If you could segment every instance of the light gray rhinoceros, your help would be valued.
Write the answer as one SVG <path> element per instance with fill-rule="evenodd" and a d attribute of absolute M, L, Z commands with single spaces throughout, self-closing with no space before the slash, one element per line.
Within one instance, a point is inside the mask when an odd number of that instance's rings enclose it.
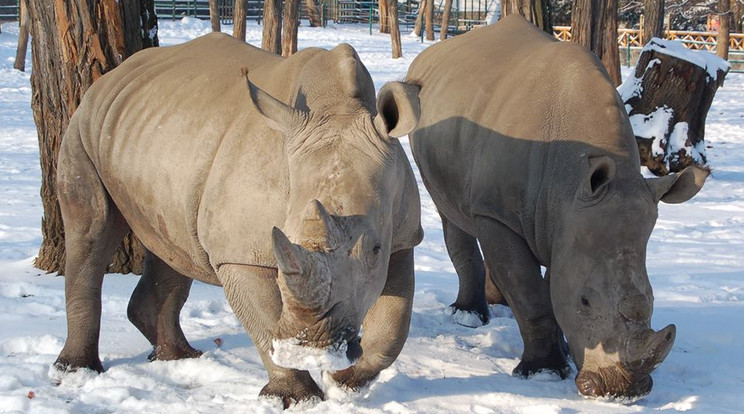
<path fill-rule="evenodd" d="M 641 176 L 637 146 L 625 109 L 599 60 L 576 44 L 558 42 L 518 16 L 509 16 L 503 21 L 432 46 L 416 57 L 408 72 L 407 81 L 421 85 L 421 119 L 411 139 L 414 157 L 427 187 L 442 217 L 446 246 L 461 281 L 455 309 L 475 312 L 487 323 L 488 311 L 484 294 L 484 265 L 478 242 L 492 278 L 512 308 L 524 341 L 524 352 L 514 374 L 525 377 L 545 368 L 568 376 L 563 337 L 564 333 L 578 369 L 576 384 L 581 394 L 593 396 L 638 396 L 649 392 L 653 383 L 649 374 L 667 356 L 675 337 L 674 324 L 656 332 L 650 328 L 653 298 L 645 266 L 645 247 L 657 217 L 657 202 L 680 203 L 697 194 L 709 172 L 693 167 L 673 176 L 646 180 Z M 541 265 L 547 268 L 546 278 L 541 277 Z"/>
<path fill-rule="evenodd" d="M 414 284 L 412 248 L 422 239 L 419 198 L 411 167 L 397 138 L 410 132 L 419 118 L 418 87 L 395 82 L 384 85 L 376 101 L 371 77 L 350 45 L 340 45 L 332 50 L 306 49 L 287 59 L 260 50 L 223 34 L 211 34 L 182 45 L 141 51 L 98 80 L 88 91 L 72 119 L 61 148 L 58 171 L 58 190 L 66 236 L 66 291 L 68 338 L 55 364 L 61 371 L 84 367 L 102 372 L 98 351 L 102 276 L 124 233 L 131 228 L 149 250 L 144 273 L 130 301 L 128 317 L 155 347 L 151 358 L 166 360 L 200 355 L 186 341 L 178 320 L 193 279 L 223 287 L 229 303 L 256 345 L 270 377 L 260 394 L 280 397 L 286 404 L 324 395 L 305 369 L 328 369 L 338 383 L 355 389 L 367 383 L 397 358 L 408 333 Z M 364 321 L 364 333 L 360 350 L 359 327 Z"/>

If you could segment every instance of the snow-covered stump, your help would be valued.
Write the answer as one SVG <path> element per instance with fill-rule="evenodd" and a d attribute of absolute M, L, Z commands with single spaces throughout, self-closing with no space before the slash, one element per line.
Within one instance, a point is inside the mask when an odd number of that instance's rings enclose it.
<path fill-rule="evenodd" d="M 634 72 L 618 89 L 626 107 L 637 140 L 642 165 L 656 175 L 665 175 L 671 172 L 677 172 L 691 165 L 705 166 L 707 162 L 705 154 L 704 132 L 706 116 L 718 87 L 722 86 L 730 67 L 728 62 L 709 52 L 689 50 L 680 42 L 654 38 L 643 48 Z"/>

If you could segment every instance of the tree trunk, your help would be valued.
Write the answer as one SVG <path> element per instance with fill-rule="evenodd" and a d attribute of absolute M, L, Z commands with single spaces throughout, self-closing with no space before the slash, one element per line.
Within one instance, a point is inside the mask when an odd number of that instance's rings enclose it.
<path fill-rule="evenodd" d="M 220 17 L 219 9 L 218 4 L 218 0 L 209 0 L 209 8 L 211 27 L 213 32 L 221 32 Z"/>
<path fill-rule="evenodd" d="M 502 11 L 501 18 L 513 14 L 518 14 L 551 35 L 553 34 L 552 23 L 550 11 L 550 4 L 549 0 L 501 0 Z"/>
<path fill-rule="evenodd" d="M 402 57 L 402 53 L 401 38 L 398 20 L 398 0 L 380 0 L 383 2 L 389 2 L 387 6 L 388 14 L 388 20 L 390 28 L 390 32 L 392 47 L 392 58 L 395 59 Z"/>
<path fill-rule="evenodd" d="M 39 139 L 42 182 L 41 195 L 44 214 L 42 221 L 42 244 L 34 265 L 40 269 L 62 274 L 64 267 L 64 232 L 56 192 L 56 172 L 58 152 L 62 137 L 84 93 L 97 78 L 115 67 L 139 48 L 157 44 L 157 28 L 152 19 L 142 20 L 143 16 L 155 16 L 152 0 L 141 0 L 137 2 L 120 2 L 116 0 L 81 0 L 72 4 L 66 0 L 29 0 L 28 6 L 32 44 L 33 70 L 31 76 L 32 106 Z M 141 245 L 130 234 L 123 250 L 116 252 L 117 262 L 111 267 L 111 271 L 126 273 L 141 273 L 143 263 L 136 258 L 144 256 Z"/>
<path fill-rule="evenodd" d="M 378 0 L 379 14 L 379 29 L 380 33 L 390 33 L 389 19 L 388 4 L 387 0 Z"/>
<path fill-rule="evenodd" d="M 676 55 L 668 55 L 661 52 L 664 48 L 648 49 L 643 50 L 639 57 L 634 76 L 630 76 L 622 86 L 618 89 L 625 104 L 630 107 L 629 113 L 638 145 L 642 164 L 656 175 L 665 175 L 671 172 L 677 172 L 693 164 L 702 166 L 706 164 L 704 135 L 706 116 L 718 87 L 722 85 L 728 70 L 726 62 L 721 60 L 717 68 L 709 66 L 707 70 Z M 715 78 L 709 71 L 715 71 Z M 688 51 L 692 54 L 700 52 Z"/>
<path fill-rule="evenodd" d="M 314 0 L 305 0 L 306 9 L 310 27 L 321 27 L 323 23 L 322 22 L 319 10 L 318 11 L 318 6 Z"/>
<path fill-rule="evenodd" d="M 618 0 L 575 0 L 572 12 L 572 41 L 578 43 L 593 52 L 602 62 L 615 86 L 621 83 L 619 52 L 617 37 L 617 30 Z"/>
<path fill-rule="evenodd" d="M 720 23 L 717 37 L 716 54 L 723 59 L 728 60 L 729 51 L 730 33 L 732 17 L 731 8 L 732 2 L 736 0 L 719 0 L 718 5 L 719 19 Z"/>
<path fill-rule="evenodd" d="M 733 0 L 733 20 L 732 31 L 736 33 L 743 33 L 744 31 L 743 25 L 744 15 L 744 0 Z"/>
<path fill-rule="evenodd" d="M 425 19 L 424 17 L 427 12 L 428 0 L 421 0 L 419 4 L 419 8 L 414 26 L 414 32 L 417 36 L 421 36 Z"/>
<path fill-rule="evenodd" d="M 233 35 L 234 37 L 243 41 L 246 41 L 246 0 L 235 0 L 234 6 L 233 17 Z"/>
<path fill-rule="evenodd" d="M 426 4 L 427 4 L 426 8 L 425 21 L 425 25 L 426 39 L 431 41 L 435 40 L 434 34 L 434 30 L 433 26 L 434 26 L 433 20 L 434 10 L 434 0 L 425 0 Z"/>
<path fill-rule="evenodd" d="M 287 57 L 297 52 L 297 40 L 299 21 L 299 6 L 300 0 L 285 0 L 285 4 L 283 20 L 282 43 L 281 41 L 282 51 L 282 56 Z"/>
<path fill-rule="evenodd" d="M 25 64 L 29 34 L 28 29 L 29 20 L 28 11 L 28 0 L 20 0 L 20 15 L 18 44 L 16 56 L 14 64 L 14 68 L 21 71 L 25 71 Z"/>
<path fill-rule="evenodd" d="M 280 12 L 281 8 L 281 4 L 280 0 L 265 0 L 264 4 L 263 17 L 264 23 L 262 41 L 262 49 L 277 54 L 281 54 L 281 32 L 282 20 Z"/>
<path fill-rule="evenodd" d="M 664 0 L 644 0 L 643 25 L 642 40 L 643 44 L 648 43 L 651 39 L 655 37 L 663 39 L 663 30 L 665 2 Z"/>
<path fill-rule="evenodd" d="M 445 0 L 444 8 L 442 16 L 442 20 L 440 28 L 440 40 L 446 40 L 449 26 L 449 23 L 452 5 L 452 0 Z"/>

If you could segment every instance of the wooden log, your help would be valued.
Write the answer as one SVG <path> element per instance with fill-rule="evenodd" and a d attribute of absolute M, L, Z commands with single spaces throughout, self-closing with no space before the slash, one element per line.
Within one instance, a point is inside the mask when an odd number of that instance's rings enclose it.
<path fill-rule="evenodd" d="M 641 164 L 657 175 L 665 175 L 671 172 L 678 172 L 690 165 L 706 166 L 704 134 L 706 116 L 718 87 L 722 86 L 729 69 L 729 63 L 708 52 L 688 50 L 679 42 L 653 38 L 642 50 L 635 71 L 618 89 L 628 111 L 640 152 Z"/>

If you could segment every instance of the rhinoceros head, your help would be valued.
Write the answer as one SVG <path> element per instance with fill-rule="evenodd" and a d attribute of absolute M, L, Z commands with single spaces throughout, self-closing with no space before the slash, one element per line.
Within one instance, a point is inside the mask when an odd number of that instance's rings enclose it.
<path fill-rule="evenodd" d="M 651 372 L 667 357 L 675 338 L 676 328 L 671 324 L 657 332 L 650 328 L 653 304 L 653 296 L 645 265 L 647 243 L 656 220 L 658 202 L 681 203 L 699 192 L 709 172 L 693 166 L 678 174 L 656 179 L 643 179 L 636 166 L 616 172 L 615 161 L 609 156 L 588 157 L 583 179 L 576 191 L 571 205 L 555 238 L 550 274 L 551 297 L 557 320 L 563 330 L 579 372 L 575 380 L 579 391 L 586 396 L 637 397 L 649 393 L 652 386 Z"/>
<path fill-rule="evenodd" d="M 278 284 L 282 300 L 282 311 L 274 332 L 272 360 L 278 365 L 298 369 L 316 368 L 338 370 L 352 364 L 361 356 L 360 327 L 367 312 L 381 294 L 386 281 L 389 258 L 392 251 L 393 215 L 395 200 L 403 191 L 406 166 L 401 165 L 400 146 L 392 142 L 390 138 L 405 135 L 415 127 L 419 117 L 418 87 L 398 82 L 385 85 L 372 109 L 355 99 L 347 99 L 320 108 L 298 109 L 282 103 L 249 82 L 253 101 L 270 126 L 284 135 L 289 169 L 289 202 L 286 221 L 281 229 L 273 227 L 272 240 L 278 271 Z"/>

